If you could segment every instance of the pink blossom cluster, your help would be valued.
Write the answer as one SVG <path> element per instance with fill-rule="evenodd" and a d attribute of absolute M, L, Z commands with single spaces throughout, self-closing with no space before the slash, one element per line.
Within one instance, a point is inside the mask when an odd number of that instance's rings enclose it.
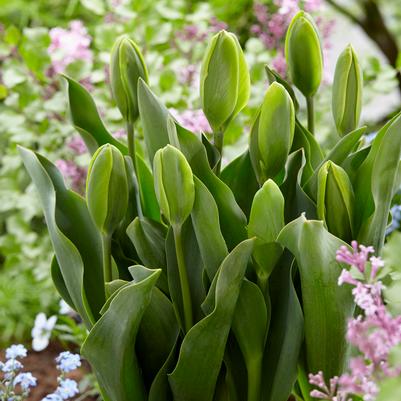
<path fill-rule="evenodd" d="M 251 33 L 255 36 L 259 38 L 267 49 L 277 49 L 277 54 L 272 61 L 272 66 L 280 75 L 284 76 L 286 71 L 286 64 L 284 54 L 283 43 L 287 29 L 293 17 L 300 9 L 302 3 L 302 9 L 308 12 L 317 12 L 322 5 L 322 0 L 274 0 L 272 7 L 261 3 L 254 4 L 254 14 L 256 21 L 251 27 Z M 326 20 L 318 15 L 316 22 L 322 35 L 324 47 L 329 49 L 330 45 L 329 38 L 334 27 L 334 20 Z"/>
<path fill-rule="evenodd" d="M 86 168 L 82 167 L 78 165 L 73 161 L 69 160 L 60 159 L 56 161 L 56 165 L 73 190 L 77 192 L 82 194 L 84 191 L 85 183 L 87 172 Z"/>
<path fill-rule="evenodd" d="M 174 108 L 170 108 L 170 111 L 173 116 L 178 122 L 180 124 L 187 129 L 193 132 L 199 133 L 202 132 L 213 132 L 202 110 L 199 109 L 195 110 L 187 110 L 180 112 Z"/>
<path fill-rule="evenodd" d="M 379 258 L 370 255 L 374 253 L 373 247 L 366 247 L 353 240 L 351 252 L 346 246 L 342 246 L 337 252 L 336 258 L 338 262 L 344 263 L 350 266 L 352 270 L 343 269 L 338 280 L 339 285 L 348 284 L 354 286 L 352 292 L 355 302 L 364 313 L 354 318 L 349 320 L 347 330 L 347 340 L 359 351 L 361 355 L 351 358 L 348 372 L 340 376 L 330 379 L 329 385 L 326 384 L 323 372 L 309 375 L 309 382 L 317 388 L 310 392 L 313 398 L 335 401 L 351 401 L 351 395 L 356 395 L 362 397 L 364 401 L 374 401 L 379 391 L 379 381 L 386 377 L 395 377 L 401 373 L 401 366 L 391 366 L 389 359 L 390 353 L 395 347 L 401 344 L 401 316 L 393 317 L 387 310 L 382 298 L 382 291 L 384 287 L 378 276 L 385 263 Z"/>
<path fill-rule="evenodd" d="M 88 62 L 92 62 L 93 58 L 93 52 L 90 50 L 91 38 L 82 22 L 78 20 L 75 20 L 70 22 L 68 30 L 58 27 L 52 28 L 49 33 L 51 41 L 48 51 L 52 64 L 52 70 L 48 74 L 57 73 L 55 74 L 63 73 L 68 65 L 78 60 L 82 60 Z"/>

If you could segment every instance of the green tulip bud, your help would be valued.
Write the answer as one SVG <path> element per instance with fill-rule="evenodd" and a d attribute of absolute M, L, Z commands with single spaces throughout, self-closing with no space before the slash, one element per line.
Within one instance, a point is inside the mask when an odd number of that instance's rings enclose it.
<path fill-rule="evenodd" d="M 200 83 L 200 93 L 203 110 L 210 124 L 214 131 L 222 130 L 246 105 L 249 98 L 250 90 L 250 78 L 244 55 L 237 39 L 235 35 L 223 30 L 218 33 L 212 38 L 205 55 L 202 65 Z"/>
<path fill-rule="evenodd" d="M 286 34 L 285 47 L 285 52 L 289 75 L 294 85 L 302 92 L 305 97 L 310 98 L 315 94 L 319 87 L 322 79 L 323 71 L 323 59 L 320 40 L 318 31 L 311 17 L 303 11 L 299 11 L 293 18 Z"/>
<path fill-rule="evenodd" d="M 178 226 L 183 224 L 190 214 L 194 205 L 195 192 L 194 181 L 192 171 L 184 155 L 176 148 L 168 144 L 167 146 L 157 151 L 154 158 L 154 179 L 156 196 L 162 213 L 172 226 Z"/>
<path fill-rule="evenodd" d="M 112 92 L 118 107 L 124 119 L 130 123 L 135 122 L 139 115 L 137 93 L 137 86 L 139 78 L 142 78 L 146 83 L 148 79 L 148 73 L 141 52 L 135 43 L 126 35 L 118 38 L 113 47 L 111 54 L 110 77 Z"/>
<path fill-rule="evenodd" d="M 354 194 L 351 182 L 346 172 L 339 166 L 328 160 L 320 169 L 318 175 L 317 211 L 319 219 L 324 221 L 329 231 L 336 236 L 346 241 L 350 241 L 353 237 L 352 236 L 353 207 L 354 203 Z"/>
<path fill-rule="evenodd" d="M 356 129 L 358 125 L 361 111 L 362 85 L 362 72 L 356 54 L 350 44 L 339 56 L 336 66 L 334 79 L 332 97 L 332 107 L 333 115 L 338 132 L 342 136 Z"/>
<path fill-rule="evenodd" d="M 260 114 L 258 124 L 258 146 L 260 159 L 260 168 L 265 179 L 275 177 L 285 165 L 294 138 L 295 122 L 295 112 L 293 103 L 289 94 L 283 86 L 277 82 L 273 82 L 267 90 L 260 110 Z"/>
<path fill-rule="evenodd" d="M 128 185 L 127 176 L 124 158 L 120 151 L 114 146 L 109 144 L 105 144 L 97 150 L 93 156 L 89 167 L 86 187 L 87 201 L 89 211 L 96 225 L 103 234 L 107 235 L 111 235 L 125 216 L 128 205 Z"/>

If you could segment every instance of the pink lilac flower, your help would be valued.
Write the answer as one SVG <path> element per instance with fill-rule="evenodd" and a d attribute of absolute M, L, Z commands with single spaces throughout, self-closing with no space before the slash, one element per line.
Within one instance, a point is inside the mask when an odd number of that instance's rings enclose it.
<path fill-rule="evenodd" d="M 80 155 L 86 153 L 87 149 L 85 143 L 81 137 L 79 136 L 74 136 L 74 137 L 70 139 L 67 143 L 67 147 L 71 149 L 75 154 Z"/>
<path fill-rule="evenodd" d="M 273 58 L 272 62 L 272 66 L 274 70 L 282 76 L 285 76 L 287 68 L 285 57 L 282 51 L 279 51 L 277 55 Z"/>
<path fill-rule="evenodd" d="M 71 186 L 73 190 L 79 193 L 83 193 L 87 172 L 86 168 L 79 166 L 73 161 L 60 159 L 56 161 L 56 165 L 63 175 L 64 177 Z"/>
<path fill-rule="evenodd" d="M 308 12 L 317 12 L 322 5 L 322 0 L 274 0 L 272 5 L 268 6 L 261 3 L 255 3 L 253 9 L 256 22 L 251 26 L 250 31 L 254 36 L 258 37 L 267 49 L 277 49 L 278 53 L 273 60 L 273 68 L 277 70 L 284 77 L 286 68 L 283 55 L 284 40 L 287 29 L 294 15 L 302 8 Z M 317 15 L 316 22 L 321 34 L 324 50 L 331 48 L 330 38 L 334 27 L 334 20 L 323 18 Z"/>
<path fill-rule="evenodd" d="M 218 20 L 214 15 L 210 20 L 209 23 L 211 33 L 212 32 L 218 32 L 222 30 L 226 30 L 228 27 L 228 25 L 223 21 Z"/>
<path fill-rule="evenodd" d="M 199 73 L 198 68 L 196 65 L 192 64 L 188 64 L 188 65 L 182 68 L 179 72 L 179 74 L 178 78 L 180 82 L 180 83 L 188 85 L 193 85 L 196 81 L 198 77 Z"/>
<path fill-rule="evenodd" d="M 64 72 L 67 66 L 75 61 L 81 60 L 92 63 L 93 57 L 92 51 L 90 50 L 91 38 L 88 34 L 87 30 L 81 21 L 77 20 L 70 22 L 68 30 L 58 27 L 52 28 L 49 33 L 51 39 L 51 43 L 48 49 L 48 52 L 51 58 L 53 73 L 60 73 Z"/>
<path fill-rule="evenodd" d="M 198 41 L 200 42 L 204 40 L 207 36 L 207 32 L 203 31 L 196 25 L 185 25 L 181 31 L 178 31 L 176 35 L 179 39 L 187 41 Z"/>
<path fill-rule="evenodd" d="M 347 247 L 343 246 L 337 251 L 336 260 L 358 270 L 358 278 L 354 277 L 350 271 L 343 269 L 338 280 L 339 285 L 348 284 L 354 286 L 352 292 L 355 302 L 364 313 L 354 318 L 349 320 L 346 337 L 349 343 L 357 349 L 361 355 L 351 358 L 349 365 L 349 372 L 342 374 L 339 378 L 335 378 L 336 387 L 326 385 L 322 371 L 315 375 L 309 375 L 309 382 L 317 388 L 311 391 L 311 396 L 320 399 L 335 401 L 348 401 L 351 395 L 358 395 L 365 401 L 374 401 L 379 391 L 379 382 L 381 378 L 398 376 L 401 372 L 401 366 L 392 366 L 389 359 L 391 351 L 397 346 L 401 344 L 401 316 L 392 317 L 382 299 L 383 284 L 377 277 L 384 265 L 380 258 L 369 255 L 374 253 L 374 248 L 360 245 L 353 240 L 351 252 Z"/>
<path fill-rule="evenodd" d="M 114 138 L 119 139 L 124 138 L 126 137 L 126 133 L 125 129 L 119 129 L 117 130 L 112 134 Z"/>
<path fill-rule="evenodd" d="M 183 112 L 179 112 L 178 110 L 171 108 L 170 111 L 173 116 L 178 122 L 180 124 L 187 129 L 193 132 L 213 132 L 202 110 L 187 110 Z"/>

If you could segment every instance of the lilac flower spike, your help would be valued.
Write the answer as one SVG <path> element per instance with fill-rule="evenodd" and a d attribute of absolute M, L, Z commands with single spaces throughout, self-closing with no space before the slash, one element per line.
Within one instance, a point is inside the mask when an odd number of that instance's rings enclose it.
<path fill-rule="evenodd" d="M 78 20 L 70 22 L 69 29 L 65 29 L 57 27 L 50 30 L 51 43 L 48 49 L 48 52 L 51 58 L 53 71 L 58 74 L 64 72 L 67 66 L 73 62 L 79 60 L 87 62 L 92 62 L 93 56 L 91 49 L 90 51 L 91 38 L 88 34 L 87 30 L 81 21 Z"/>
<path fill-rule="evenodd" d="M 359 273 L 362 273 L 362 278 L 355 278 L 350 271 L 343 269 L 338 280 L 339 285 L 348 284 L 353 285 L 352 293 L 356 303 L 365 314 L 349 320 L 347 330 L 346 339 L 359 351 L 360 355 L 350 359 L 349 373 L 345 373 L 338 378 L 331 379 L 329 388 L 326 384 L 322 372 L 315 375 L 309 375 L 309 382 L 317 388 L 311 391 L 311 396 L 320 399 L 335 401 L 349 401 L 351 395 L 358 395 L 365 401 L 374 401 L 379 391 L 378 378 L 398 376 L 401 372 L 401 366 L 391 366 L 389 359 L 390 353 L 393 348 L 401 344 L 401 316 L 392 317 L 387 310 L 382 298 L 383 285 L 377 276 L 385 264 L 380 258 L 369 255 L 374 253 L 374 248 L 360 245 L 354 240 L 352 246 L 352 253 L 345 245 L 337 251 L 336 260 L 358 269 Z"/>

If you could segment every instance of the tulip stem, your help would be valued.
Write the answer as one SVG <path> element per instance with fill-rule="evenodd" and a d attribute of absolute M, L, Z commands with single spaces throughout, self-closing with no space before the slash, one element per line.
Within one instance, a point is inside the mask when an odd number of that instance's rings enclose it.
<path fill-rule="evenodd" d="M 131 122 L 127 122 L 127 126 L 128 148 L 128 153 L 132 160 L 134 172 L 133 183 L 135 190 L 135 196 L 137 207 L 139 217 L 143 217 L 140 195 L 138 171 L 136 155 L 135 144 L 135 139 L 134 124 Z"/>
<path fill-rule="evenodd" d="M 183 304 L 184 320 L 184 324 L 185 332 L 189 331 L 193 324 L 192 304 L 189 284 L 187 272 L 185 264 L 185 259 L 183 251 L 181 225 L 173 225 L 173 230 L 177 262 L 180 281 L 182 297 Z"/>
<path fill-rule="evenodd" d="M 111 254 L 111 235 L 107 234 L 103 234 L 102 239 L 103 261 L 103 267 L 104 279 L 105 283 L 112 281 Z"/>
<path fill-rule="evenodd" d="M 128 152 L 133 162 L 135 174 L 136 172 L 137 174 L 136 154 L 135 147 L 135 139 L 134 126 L 132 122 L 127 122 L 127 127 L 128 147 Z"/>
<path fill-rule="evenodd" d="M 312 96 L 308 97 L 306 97 L 307 107 L 308 128 L 309 131 L 313 134 L 314 134 L 314 100 Z"/>
<path fill-rule="evenodd" d="M 214 132 L 214 144 L 219 153 L 220 157 L 215 167 L 214 168 L 215 173 L 218 177 L 220 175 L 221 165 L 223 150 L 224 130 L 219 130 L 216 132 Z"/>
<path fill-rule="evenodd" d="M 247 366 L 248 388 L 247 401 L 256 401 L 260 400 L 261 394 L 262 357 L 258 355 L 256 358 L 252 359 L 247 362 Z"/>

